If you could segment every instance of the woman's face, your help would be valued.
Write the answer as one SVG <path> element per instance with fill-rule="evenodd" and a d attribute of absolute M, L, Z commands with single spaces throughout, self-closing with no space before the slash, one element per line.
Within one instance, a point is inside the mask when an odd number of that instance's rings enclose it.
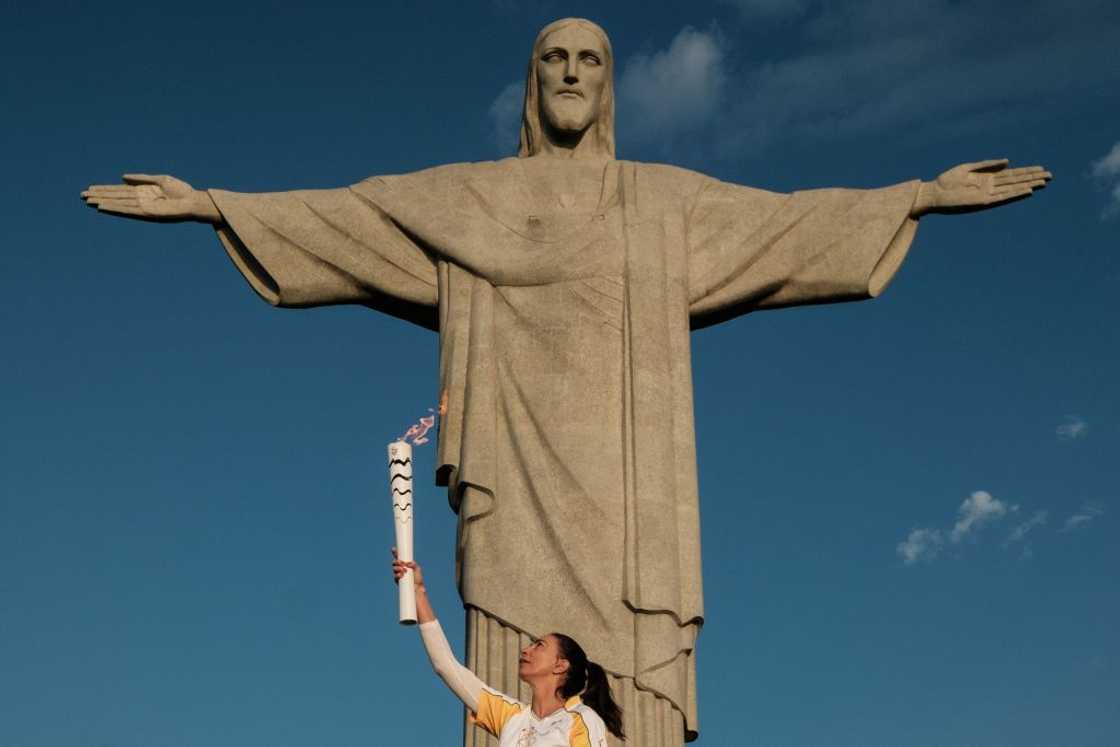
<path fill-rule="evenodd" d="M 568 664 L 566 660 L 561 658 L 558 644 L 554 636 L 550 634 L 534 641 L 522 650 L 519 659 L 519 678 L 525 680 L 555 674 L 561 674 L 567 670 Z"/>
<path fill-rule="evenodd" d="M 541 113 L 552 130 L 567 134 L 581 133 L 598 119 L 602 95 L 607 77 L 607 53 L 597 34 L 579 24 L 571 24 L 550 32 L 541 43 L 536 63 L 539 85 L 539 98 Z"/>

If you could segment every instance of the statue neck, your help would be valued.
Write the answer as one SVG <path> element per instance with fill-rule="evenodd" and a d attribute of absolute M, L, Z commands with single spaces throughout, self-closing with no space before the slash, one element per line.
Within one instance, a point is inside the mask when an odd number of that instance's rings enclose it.
<path fill-rule="evenodd" d="M 593 121 L 585 130 L 577 132 L 566 132 L 553 129 L 545 122 L 544 127 L 544 138 L 538 155 L 553 158 L 588 160 L 599 160 L 611 158 L 606 143 L 602 141 L 599 135 L 599 129 Z"/>

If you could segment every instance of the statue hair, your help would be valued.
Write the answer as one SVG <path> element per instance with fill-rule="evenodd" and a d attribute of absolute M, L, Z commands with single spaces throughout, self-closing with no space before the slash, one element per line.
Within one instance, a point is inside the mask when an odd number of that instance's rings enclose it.
<path fill-rule="evenodd" d="M 527 72 L 518 157 L 529 157 L 540 153 L 545 136 L 540 109 L 537 66 L 543 42 L 550 33 L 570 25 L 580 25 L 598 36 L 604 47 L 606 72 L 598 116 L 592 126 L 597 132 L 599 142 L 605 146 L 607 155 L 613 159 L 615 155 L 613 63 L 613 51 L 605 31 L 592 21 L 580 18 L 565 18 L 550 23 L 540 30 L 533 45 Z"/>
<path fill-rule="evenodd" d="M 601 666 L 589 660 L 581 646 L 573 639 L 563 634 L 552 633 L 558 645 L 560 657 L 570 662 L 567 675 L 559 690 L 560 695 L 565 699 L 580 694 L 582 702 L 594 710 L 602 719 L 608 730 L 619 739 L 625 741 L 625 736 L 622 725 L 622 712 L 612 696 L 605 672 Z"/>

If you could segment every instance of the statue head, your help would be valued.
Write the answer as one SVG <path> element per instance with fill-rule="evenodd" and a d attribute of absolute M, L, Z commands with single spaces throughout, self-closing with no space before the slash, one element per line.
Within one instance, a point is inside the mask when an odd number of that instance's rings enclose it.
<path fill-rule="evenodd" d="M 534 43 L 527 74 L 520 141 L 519 157 L 533 156 L 540 152 L 546 141 L 571 146 L 590 136 L 601 155 L 613 158 L 615 153 L 614 124 L 613 57 L 607 34 L 599 25 L 585 19 L 566 18 L 551 23 L 541 29 Z"/>

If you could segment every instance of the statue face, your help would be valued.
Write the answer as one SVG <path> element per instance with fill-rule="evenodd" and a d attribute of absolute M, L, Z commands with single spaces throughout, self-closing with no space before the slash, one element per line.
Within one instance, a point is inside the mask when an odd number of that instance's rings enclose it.
<path fill-rule="evenodd" d="M 552 130 L 569 135 L 583 132 L 598 119 L 601 98 L 607 75 L 607 52 L 595 33 L 577 24 L 572 24 L 549 33 L 541 43 L 537 64 L 540 108 L 545 121 Z"/>

